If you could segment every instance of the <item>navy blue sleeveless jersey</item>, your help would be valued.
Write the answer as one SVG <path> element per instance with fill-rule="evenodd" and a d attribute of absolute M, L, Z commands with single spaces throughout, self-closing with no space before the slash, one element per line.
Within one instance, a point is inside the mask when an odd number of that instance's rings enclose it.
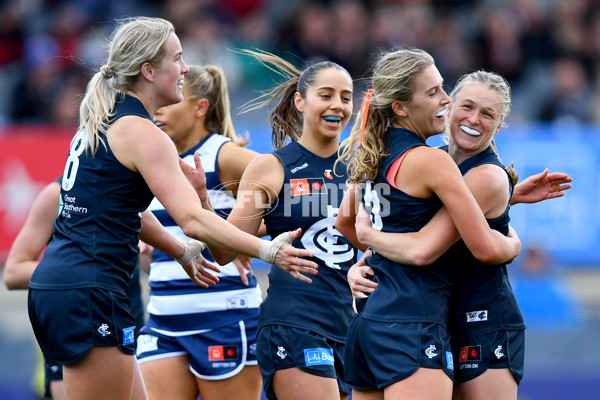
<path fill-rule="evenodd" d="M 79 131 L 72 141 L 63 176 L 60 197 L 59 214 L 55 222 L 53 237 L 42 259 L 35 270 L 29 286 L 36 289 L 58 290 L 97 287 L 126 294 L 131 276 L 137 263 L 141 213 L 151 202 L 153 195 L 141 175 L 126 168 L 115 158 L 105 137 L 96 154 L 92 156 L 85 148 L 85 132 Z M 112 113 L 109 124 L 122 116 L 135 115 L 152 120 L 140 100 L 130 96 L 121 96 Z"/>
<path fill-rule="evenodd" d="M 460 338 L 466 335 L 472 336 L 486 333 L 502 329 L 521 329 L 525 327 L 523 318 L 509 281 L 506 264 L 496 265 L 489 265 L 477 261 L 461 239 L 447 253 L 455 271 L 455 284 L 450 307 L 449 329 L 453 337 Z M 464 176 L 469 170 L 485 164 L 491 164 L 496 165 L 506 171 L 506 169 L 490 146 L 482 152 L 467 159 L 458 166 Z M 509 204 L 499 217 L 487 220 L 490 227 L 506 235 L 509 229 Z M 507 171 L 511 195 L 513 190 L 513 182 Z M 448 150 L 446 145 L 443 149 Z"/>
<path fill-rule="evenodd" d="M 130 302 L 130 307 L 131 313 L 136 320 L 136 332 L 139 331 L 140 327 L 144 325 L 144 306 L 142 296 L 142 292 L 140 283 L 139 268 L 136 263 L 136 267 L 133 272 L 131 278 L 129 282 L 129 286 L 128 295 Z M 61 186 L 63 177 L 62 176 L 55 179 L 54 182 L 56 182 Z M 139 263 L 139 257 L 137 261 Z"/>
<path fill-rule="evenodd" d="M 376 290 L 370 294 L 361 311 L 361 316 L 367 319 L 384 322 L 417 322 L 436 323 L 446 326 L 452 281 L 452 269 L 443 256 L 432 264 L 425 267 L 421 267 L 399 264 L 376 253 L 366 261 L 374 271 L 378 286 Z M 365 206 L 370 209 L 374 228 L 386 232 L 414 232 L 421 229 L 441 207 L 442 203 L 436 195 L 426 198 L 417 198 L 391 186 L 386 179 L 386 175 L 392 163 L 405 152 L 417 146 L 426 146 L 425 141 L 414 132 L 404 129 L 393 128 L 388 131 L 386 155 L 382 161 L 382 166 L 376 179 L 367 183 L 362 189 Z"/>
<path fill-rule="evenodd" d="M 348 285 L 346 276 L 349 269 L 356 261 L 356 250 L 346 238 L 334 228 L 340 203 L 343 197 L 346 176 L 344 167 L 340 165 L 337 171 L 343 176 L 337 176 L 333 171 L 333 166 L 337 158 L 337 154 L 324 158 L 315 155 L 295 141 L 272 153 L 280 160 L 285 172 L 284 184 L 277 198 L 266 212 L 264 218 L 268 233 L 272 238 L 286 231 L 302 228 L 302 236 L 292 243 L 294 247 L 311 250 L 315 256 L 312 260 L 319 265 L 318 276 L 311 276 L 312 284 L 301 282 L 276 266 L 272 266 L 269 275 L 268 295 L 261 306 L 259 320 L 259 329 L 263 326 L 271 324 L 290 326 L 312 331 L 336 341 L 344 341 L 349 321 L 352 315 L 352 296 Z"/>

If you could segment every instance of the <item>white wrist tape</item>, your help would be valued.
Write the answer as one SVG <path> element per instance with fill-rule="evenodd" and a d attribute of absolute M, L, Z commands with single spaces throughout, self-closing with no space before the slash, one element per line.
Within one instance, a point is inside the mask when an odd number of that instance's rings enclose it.
<path fill-rule="evenodd" d="M 291 243 L 292 239 L 288 232 L 284 232 L 273 239 L 269 241 L 262 240 L 258 250 L 259 252 L 259 258 L 267 263 L 272 264 L 275 262 L 275 258 L 277 253 L 282 246 L 287 243 Z"/>
<path fill-rule="evenodd" d="M 196 240 L 192 239 L 184 242 L 184 253 L 182 257 L 176 260 L 180 265 L 184 267 L 188 265 L 193 260 L 206 248 L 206 243 Z"/>

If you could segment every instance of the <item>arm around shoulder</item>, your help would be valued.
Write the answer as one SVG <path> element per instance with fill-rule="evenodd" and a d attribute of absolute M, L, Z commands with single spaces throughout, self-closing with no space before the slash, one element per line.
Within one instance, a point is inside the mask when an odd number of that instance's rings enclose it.
<path fill-rule="evenodd" d="M 450 214 L 455 225 L 465 243 L 475 258 L 482 262 L 490 264 L 500 264 L 517 256 L 520 250 L 520 242 L 517 236 L 509 237 L 503 235 L 499 232 L 490 228 L 482 211 L 479 204 L 467 186 L 458 168 L 449 156 L 437 153 L 432 157 L 436 159 L 422 165 L 422 175 L 426 182 L 442 201 Z M 505 173 L 503 179 L 507 179 Z"/>

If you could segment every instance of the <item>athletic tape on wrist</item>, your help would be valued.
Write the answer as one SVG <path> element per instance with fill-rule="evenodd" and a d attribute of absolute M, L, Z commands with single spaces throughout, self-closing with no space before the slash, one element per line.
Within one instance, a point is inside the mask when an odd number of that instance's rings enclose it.
<path fill-rule="evenodd" d="M 192 239 L 184 242 L 184 253 L 182 257 L 176 260 L 181 266 L 187 266 L 194 259 L 206 248 L 206 244 L 202 242 L 197 240 Z"/>
<path fill-rule="evenodd" d="M 274 240 L 268 241 L 262 240 L 258 250 L 259 252 L 259 258 L 267 263 L 272 264 L 275 262 L 275 258 L 277 253 L 282 246 L 287 243 L 291 243 L 292 240 L 290 236 L 287 232 L 285 232 L 272 239 Z"/>

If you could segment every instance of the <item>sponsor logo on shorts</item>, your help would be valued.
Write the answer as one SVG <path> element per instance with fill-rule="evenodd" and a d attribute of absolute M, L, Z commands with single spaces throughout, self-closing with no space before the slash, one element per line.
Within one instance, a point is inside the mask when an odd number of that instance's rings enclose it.
<path fill-rule="evenodd" d="M 211 366 L 213 369 L 226 368 L 232 368 L 236 367 L 236 362 L 215 362 L 211 364 Z"/>
<path fill-rule="evenodd" d="M 452 352 L 448 351 L 446 351 L 446 357 L 447 369 L 452 370 L 454 370 L 453 357 Z"/>
<path fill-rule="evenodd" d="M 304 354 L 305 362 L 306 366 L 319 365 L 334 365 L 334 358 L 332 349 L 322 348 L 312 348 L 308 349 L 304 349 Z"/>
<path fill-rule="evenodd" d="M 277 356 L 279 356 L 281 359 L 285 359 L 287 355 L 286 349 L 282 346 L 280 346 L 278 347 Z"/>
<path fill-rule="evenodd" d="M 481 347 L 480 345 L 476 345 L 474 346 L 467 346 L 461 347 L 460 355 L 459 358 L 459 362 L 481 361 Z"/>
<path fill-rule="evenodd" d="M 151 335 L 143 334 L 138 337 L 137 345 L 136 354 L 139 355 L 146 352 L 154 351 L 158 350 L 158 337 Z"/>
<path fill-rule="evenodd" d="M 135 342 L 134 331 L 136 327 L 137 326 L 132 326 L 127 328 L 123 328 L 123 345 L 126 345 L 131 344 Z"/>
<path fill-rule="evenodd" d="M 430 345 L 425 351 L 425 353 L 429 359 L 436 357 L 438 355 L 436 352 L 437 349 L 435 345 Z"/>
<path fill-rule="evenodd" d="M 249 350 L 248 351 L 250 355 L 256 355 L 256 343 L 254 343 L 249 346 Z"/>
<path fill-rule="evenodd" d="M 504 353 L 502 353 L 502 345 L 500 345 L 495 349 L 494 353 L 497 358 L 497 359 L 501 359 L 504 355 Z"/>
<path fill-rule="evenodd" d="M 238 359 L 238 352 L 237 345 L 230 345 L 226 346 L 208 346 L 208 357 L 209 361 L 218 361 L 234 359 Z"/>
<path fill-rule="evenodd" d="M 474 311 L 468 312 L 466 313 L 467 321 L 468 322 L 476 322 L 487 321 L 488 317 L 488 311 L 486 310 L 481 310 L 479 311 Z"/>
<path fill-rule="evenodd" d="M 111 334 L 108 324 L 104 323 L 98 328 L 98 332 L 103 336 L 106 336 Z"/>

